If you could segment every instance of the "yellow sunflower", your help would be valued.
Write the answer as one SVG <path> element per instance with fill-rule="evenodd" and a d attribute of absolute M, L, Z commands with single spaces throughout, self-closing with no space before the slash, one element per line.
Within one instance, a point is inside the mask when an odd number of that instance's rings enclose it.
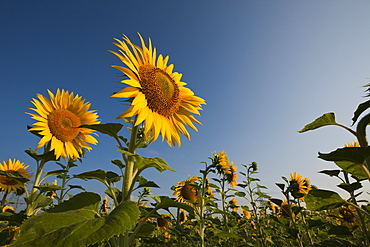
<path fill-rule="evenodd" d="M 14 160 L 9 159 L 8 161 L 3 161 L 3 162 L 0 166 L 0 170 L 3 171 L 14 174 L 18 174 L 22 175 L 27 178 L 33 177 L 32 176 L 31 170 L 27 169 L 30 166 L 24 166 L 24 163 L 22 163 L 18 160 L 14 159 Z M 1 191 L 5 191 L 6 193 L 10 193 L 11 191 L 15 192 L 19 189 L 21 189 L 24 187 L 23 183 L 22 183 L 11 178 L 7 177 L 3 175 L 0 175 L 0 187 Z"/>
<path fill-rule="evenodd" d="M 291 206 L 294 204 L 288 204 L 290 203 L 286 200 L 285 200 L 281 203 L 280 208 L 280 215 L 283 217 L 290 217 L 295 214 L 291 211 Z"/>
<path fill-rule="evenodd" d="M 295 198 L 303 198 L 303 196 L 309 192 L 312 188 L 311 187 L 310 182 L 308 178 L 304 178 L 299 174 L 295 172 L 293 173 L 295 174 L 290 174 L 290 184 L 289 184 L 292 196 Z"/>
<path fill-rule="evenodd" d="M 237 167 L 233 162 L 229 165 L 229 169 L 230 173 L 226 174 L 226 177 L 228 182 L 231 187 L 236 187 L 237 183 L 236 180 L 238 180 L 237 175 Z"/>
<path fill-rule="evenodd" d="M 176 197 L 176 201 L 182 202 L 193 206 L 193 203 L 190 202 L 198 202 L 200 197 L 198 190 L 194 187 L 194 186 L 198 185 L 194 182 L 200 179 L 197 178 L 199 177 L 193 176 L 195 177 L 190 178 L 187 180 L 180 182 L 176 185 L 174 193 L 173 193 Z"/>
<path fill-rule="evenodd" d="M 50 100 L 41 94 L 37 94 L 38 100 L 34 98 L 32 102 L 36 108 L 29 108 L 37 113 L 26 113 L 39 122 L 34 123 L 35 127 L 28 129 L 31 131 L 37 131 L 43 136 L 39 142 L 36 149 L 44 146 L 49 143 L 50 145 L 50 150 L 54 150 L 56 158 L 63 157 L 63 159 L 69 158 L 76 159 L 80 158 L 84 148 L 90 150 L 92 148 L 86 143 L 97 144 L 97 140 L 90 134 L 95 134 L 92 130 L 85 128 L 76 128 L 82 125 L 98 124 L 99 122 L 97 112 L 89 110 L 91 104 L 85 101 L 81 96 L 70 93 L 67 91 L 58 89 L 56 95 L 48 90 Z"/>
<path fill-rule="evenodd" d="M 244 217 L 249 220 L 250 218 L 251 220 L 251 215 L 249 211 L 250 210 L 245 209 L 242 207 L 241 211 Z"/>
<path fill-rule="evenodd" d="M 229 161 L 225 151 L 221 151 L 220 153 L 216 154 L 216 157 L 217 161 L 216 168 L 219 174 L 223 175 L 227 174 L 231 174 L 230 165 L 230 161 Z"/>
<path fill-rule="evenodd" d="M 353 143 L 347 142 L 349 143 L 344 144 L 344 147 L 360 147 L 360 146 L 359 142 L 355 141 L 351 142 Z"/>
<path fill-rule="evenodd" d="M 158 229 L 162 232 L 166 231 L 170 226 L 171 225 L 170 220 L 171 215 L 169 214 L 164 214 L 157 218 L 157 225 Z"/>
<path fill-rule="evenodd" d="M 336 221 L 338 225 L 342 225 L 351 226 L 355 225 L 357 223 L 357 219 L 358 215 L 355 208 L 351 206 L 342 206 L 335 210 L 335 213 L 337 216 L 338 217 Z"/>
<path fill-rule="evenodd" d="M 232 208 L 233 212 L 236 212 L 238 209 L 238 205 L 237 207 L 238 203 L 235 198 L 232 198 L 229 202 L 229 207 Z"/>
<path fill-rule="evenodd" d="M 182 74 L 173 71 L 174 64 L 167 65 L 169 57 L 157 56 L 156 48 L 152 48 L 152 43 L 150 38 L 148 48 L 140 34 L 141 47 L 134 45 L 127 36 L 123 36 L 123 40 L 115 39 L 118 43 L 113 43 L 120 49 L 119 53 L 111 51 L 114 54 L 124 63 L 125 67 L 119 66 L 112 66 L 122 72 L 128 78 L 120 82 L 129 85 L 118 92 L 112 95 L 112 97 L 125 98 L 130 98 L 131 106 L 123 113 L 116 118 L 122 118 L 136 116 L 135 126 L 144 122 L 144 133 L 147 138 L 151 137 L 151 141 L 155 141 L 162 134 L 162 142 L 165 138 L 169 146 L 176 145 L 181 145 L 180 137 L 180 133 L 185 135 L 190 140 L 190 136 L 185 125 L 197 131 L 193 123 L 201 124 L 192 114 L 199 114 L 199 110 L 202 110 L 201 104 L 205 104 L 205 100 L 197 96 L 188 88 L 184 86 L 187 84 L 181 81 Z"/>
<path fill-rule="evenodd" d="M 179 223 L 181 224 L 185 224 L 183 223 L 187 222 L 188 218 L 187 217 L 187 211 L 183 209 L 181 209 L 180 212 L 180 218 Z"/>

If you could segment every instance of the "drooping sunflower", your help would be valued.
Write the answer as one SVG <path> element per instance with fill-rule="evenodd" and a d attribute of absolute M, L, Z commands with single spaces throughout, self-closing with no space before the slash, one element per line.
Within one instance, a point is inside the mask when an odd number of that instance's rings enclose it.
<path fill-rule="evenodd" d="M 187 180 L 180 182 L 175 186 L 175 190 L 173 194 L 176 196 L 176 201 L 182 202 L 192 206 L 195 205 L 192 203 L 195 203 L 199 201 L 200 196 L 198 191 L 196 187 L 194 187 L 198 185 L 194 182 L 199 180 L 199 178 L 195 176 L 192 177 Z"/>
<path fill-rule="evenodd" d="M 235 187 L 236 187 L 238 178 L 237 177 L 237 167 L 233 162 L 229 165 L 229 169 L 230 173 L 226 174 L 225 173 L 228 182 L 230 186 L 234 188 Z"/>
<path fill-rule="evenodd" d="M 169 214 L 164 214 L 162 215 L 156 219 L 157 223 L 157 225 L 158 229 L 162 232 L 166 231 L 170 226 L 171 225 L 170 220 L 171 215 Z"/>
<path fill-rule="evenodd" d="M 336 221 L 338 225 L 342 225 L 351 226 L 355 225 L 357 223 L 357 219 L 358 215 L 354 207 L 350 206 L 341 206 L 335 210 L 335 214 L 337 215 L 337 219 Z"/>
<path fill-rule="evenodd" d="M 128 78 L 120 82 L 129 85 L 118 92 L 112 95 L 112 97 L 125 98 L 129 98 L 131 102 L 131 106 L 123 113 L 116 118 L 123 118 L 136 116 L 135 127 L 143 122 L 145 127 L 144 134 L 154 142 L 161 134 L 163 142 L 165 138 L 169 146 L 176 145 L 181 145 L 180 137 L 180 133 L 184 134 L 190 140 L 190 136 L 185 126 L 187 126 L 197 131 L 197 129 L 193 123 L 201 124 L 192 114 L 199 114 L 199 110 L 202 110 L 201 104 L 205 104 L 205 100 L 195 95 L 189 88 L 185 87 L 186 83 L 181 81 L 182 74 L 173 71 L 174 64 L 167 65 L 170 56 L 163 57 L 161 54 L 157 57 L 156 48 L 153 48 L 150 38 L 148 48 L 140 34 L 141 47 L 133 44 L 127 36 L 123 36 L 123 40 L 115 39 L 118 43 L 113 43 L 120 49 L 119 52 L 110 51 L 114 54 L 122 61 L 125 66 L 111 66 L 122 72 Z"/>
<path fill-rule="evenodd" d="M 67 91 L 58 89 L 55 95 L 52 92 L 48 90 L 50 100 L 41 94 L 37 94 L 38 98 L 31 101 L 36 108 L 29 108 L 37 113 L 26 113 L 39 122 L 34 123 L 35 127 L 30 128 L 29 131 L 37 131 L 43 136 L 39 142 L 36 149 L 44 146 L 49 143 L 50 147 L 50 150 L 54 150 L 55 158 L 63 157 L 63 159 L 69 158 L 74 159 L 80 158 L 84 148 L 88 150 L 92 150 L 88 143 L 97 144 L 97 140 L 91 134 L 96 134 L 92 130 L 85 128 L 77 128 L 82 125 L 100 124 L 96 111 L 89 110 L 91 104 L 78 95 Z"/>
<path fill-rule="evenodd" d="M 290 174 L 290 178 L 289 185 L 292 196 L 297 199 L 298 198 L 303 198 L 303 196 L 309 192 L 312 188 L 311 187 L 310 182 L 308 178 L 304 178 L 299 174 L 295 172 L 293 173 L 295 174 Z"/>
<path fill-rule="evenodd" d="M 280 215 L 283 217 L 290 217 L 294 214 L 291 209 L 292 204 L 291 204 L 286 200 L 285 200 L 281 203 L 280 208 Z"/>
<path fill-rule="evenodd" d="M 10 159 L 7 161 L 2 161 L 4 162 L 0 164 L 0 170 L 3 171 L 14 174 L 18 174 L 22 175 L 26 178 L 28 178 L 32 177 L 32 175 L 31 170 L 27 169 L 30 166 L 26 166 L 18 160 L 14 159 Z M 16 193 L 18 189 L 23 189 L 24 185 L 24 184 L 18 181 L 3 175 L 0 175 L 0 190 L 5 192 L 8 193 L 12 192 L 12 191 Z"/>
<path fill-rule="evenodd" d="M 216 168 L 219 174 L 223 175 L 227 174 L 231 174 L 230 166 L 230 162 L 227 155 L 225 151 L 221 151 L 221 152 L 215 155 L 216 164 Z"/>

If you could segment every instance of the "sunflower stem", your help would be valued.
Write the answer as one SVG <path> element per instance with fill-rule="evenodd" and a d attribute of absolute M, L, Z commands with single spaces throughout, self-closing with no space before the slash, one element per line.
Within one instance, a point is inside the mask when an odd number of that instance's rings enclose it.
<path fill-rule="evenodd" d="M 1 206 L 5 206 L 5 202 L 8 194 L 7 190 L 6 192 L 5 190 L 4 195 L 1 202 Z"/>

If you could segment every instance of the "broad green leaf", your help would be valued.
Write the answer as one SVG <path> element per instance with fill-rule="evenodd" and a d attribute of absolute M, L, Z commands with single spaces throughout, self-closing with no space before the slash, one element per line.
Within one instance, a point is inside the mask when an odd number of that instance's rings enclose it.
<path fill-rule="evenodd" d="M 45 163 L 49 161 L 57 161 L 60 159 L 56 159 L 56 157 L 54 153 L 54 151 L 50 151 L 44 154 L 38 154 L 37 152 L 30 148 L 31 149 L 25 150 L 25 152 L 37 161 L 44 160 Z"/>
<path fill-rule="evenodd" d="M 303 198 L 305 198 L 306 206 L 308 210 L 312 210 L 316 211 L 332 209 L 339 207 L 346 203 L 346 201 L 339 196 L 336 192 L 325 190 L 312 190 Z"/>
<path fill-rule="evenodd" d="M 319 152 L 319 156 L 318 157 L 327 161 L 350 161 L 357 164 L 362 164 L 365 162 L 366 158 L 370 156 L 370 147 L 346 147 L 342 148 L 338 148 L 338 149 L 327 154 L 324 154 Z"/>
<path fill-rule="evenodd" d="M 68 172 L 68 170 L 64 169 L 61 169 L 52 171 L 48 172 L 45 172 L 45 177 L 51 176 L 52 175 L 56 175 L 63 174 Z"/>
<path fill-rule="evenodd" d="M 338 186 L 338 187 L 343 189 L 350 193 L 354 191 L 363 187 L 360 182 L 355 182 L 351 184 L 347 183 L 342 183 L 336 186 Z"/>
<path fill-rule="evenodd" d="M 25 202 L 30 205 L 31 209 L 34 210 L 38 208 L 43 208 L 49 205 L 53 202 L 53 199 L 37 192 L 35 192 L 30 195 L 30 196 L 24 198 Z"/>
<path fill-rule="evenodd" d="M 138 177 L 138 182 L 139 184 L 137 188 L 148 187 L 161 188 L 153 181 L 149 181 L 145 178 L 141 176 Z"/>
<path fill-rule="evenodd" d="M 270 198 L 269 200 L 280 207 L 283 201 L 280 199 L 274 198 Z"/>
<path fill-rule="evenodd" d="M 275 183 L 283 192 L 285 188 L 285 184 L 279 183 Z"/>
<path fill-rule="evenodd" d="M 24 213 L 20 212 L 21 213 L 16 213 L 8 211 L 0 213 L 0 220 L 3 221 L 8 221 L 12 224 L 21 225 L 21 224 L 27 217 Z"/>
<path fill-rule="evenodd" d="M 38 190 L 39 188 L 40 193 L 44 193 L 50 191 L 64 190 L 66 189 L 62 187 L 57 185 L 44 184 L 44 185 L 39 186 L 35 186 Z"/>
<path fill-rule="evenodd" d="M 297 132 L 302 133 L 310 130 L 314 130 L 321 127 L 331 125 L 335 125 L 337 124 L 335 120 L 335 114 L 333 113 L 325 113 L 320 117 L 316 119 L 312 122 L 308 124 L 302 129 L 299 131 Z"/>
<path fill-rule="evenodd" d="M 244 192 L 237 191 L 239 192 L 235 192 L 234 195 L 240 197 L 245 197 L 246 195 L 246 193 Z"/>
<path fill-rule="evenodd" d="M 107 175 L 106 171 L 99 169 L 98 170 L 86 172 L 75 175 L 73 175 L 73 177 L 78 178 L 85 180 L 90 179 L 95 179 L 104 183 L 105 185 L 107 182 Z"/>
<path fill-rule="evenodd" d="M 77 188 L 82 190 L 85 191 L 85 190 L 82 186 L 78 185 L 67 185 L 71 188 L 69 189 L 73 189 Z"/>
<path fill-rule="evenodd" d="M 155 158 L 146 158 L 139 156 L 141 155 L 136 154 L 135 157 L 136 163 L 135 161 L 135 166 L 139 171 L 139 173 L 144 170 L 151 167 L 155 168 L 157 171 L 162 172 L 168 170 L 175 171 L 162 159 L 157 157 Z"/>
<path fill-rule="evenodd" d="M 125 166 L 122 162 L 121 160 L 112 160 L 111 162 L 115 165 L 121 169 L 123 169 Z"/>
<path fill-rule="evenodd" d="M 98 242 L 110 239 L 114 235 L 124 234 L 128 230 L 133 228 L 137 222 L 139 215 L 139 210 L 135 202 L 127 201 L 116 207 L 111 213 L 104 217 L 99 217 L 96 207 L 94 210 L 83 208 L 64 212 L 52 213 L 43 213 L 33 217 L 25 221 L 21 228 L 19 236 L 12 246 L 15 247 L 33 247 L 38 246 L 49 247 L 80 247 L 94 244 Z"/>
<path fill-rule="evenodd" d="M 78 194 L 56 206 L 47 210 L 48 213 L 55 213 L 64 212 L 72 210 L 84 209 L 88 210 L 97 211 L 98 208 L 101 200 L 100 196 L 98 194 L 90 192 L 82 192 Z"/>
<path fill-rule="evenodd" d="M 355 177 L 359 179 L 366 179 L 368 178 L 366 173 L 362 164 L 356 164 L 352 162 L 348 161 L 338 161 L 334 162 L 336 165 L 345 171 L 349 173 Z"/>
<path fill-rule="evenodd" d="M 349 227 L 338 225 L 340 226 L 331 226 L 330 230 L 328 232 L 329 235 L 352 235 L 351 231 L 347 228 Z"/>
<path fill-rule="evenodd" d="M 340 170 L 323 170 L 318 172 L 321 173 L 331 176 L 331 177 L 334 176 L 338 177 L 338 176 L 340 172 Z"/>
<path fill-rule="evenodd" d="M 147 223 L 143 225 L 142 225 L 138 232 L 137 231 L 136 237 L 142 237 L 149 236 L 156 228 L 156 226 L 152 223 Z"/>
<path fill-rule="evenodd" d="M 354 245 L 350 242 L 348 240 L 336 238 L 332 238 L 316 244 L 315 243 L 315 247 L 353 247 Z M 323 236 L 327 237 L 327 235 L 325 232 L 319 231 L 323 234 L 320 235 L 325 235 Z"/>
<path fill-rule="evenodd" d="M 106 174 L 106 178 L 109 184 L 110 183 L 115 183 L 121 180 L 121 175 L 120 177 L 117 173 L 110 171 L 109 170 Z"/>
<path fill-rule="evenodd" d="M 363 103 L 359 104 L 358 108 L 356 110 L 354 113 L 354 117 L 352 119 L 353 122 L 352 125 L 356 122 L 359 116 L 366 110 L 370 107 L 370 100 L 368 101 L 367 101 Z"/>
<path fill-rule="evenodd" d="M 122 129 L 123 125 L 118 123 L 107 123 L 105 124 L 100 124 L 86 125 L 82 125 L 78 127 L 81 128 L 86 128 L 97 131 L 103 134 L 106 134 L 112 137 L 117 138 L 118 138 L 118 132 Z"/>
<path fill-rule="evenodd" d="M 166 196 L 154 196 L 152 197 L 157 203 L 156 208 L 165 208 L 174 207 L 181 208 L 187 211 L 190 215 L 194 216 L 194 211 L 193 207 L 187 204 L 174 201 L 174 200 Z"/>

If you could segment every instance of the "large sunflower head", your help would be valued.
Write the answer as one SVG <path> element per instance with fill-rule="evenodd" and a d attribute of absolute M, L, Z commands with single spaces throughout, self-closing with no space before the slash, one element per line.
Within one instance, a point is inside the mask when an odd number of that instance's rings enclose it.
<path fill-rule="evenodd" d="M 180 182 L 175 186 L 175 190 L 173 194 L 176 196 L 176 201 L 182 202 L 193 206 L 193 203 L 197 203 L 199 201 L 200 197 L 197 187 L 196 181 L 200 179 L 199 178 L 195 176 L 187 180 Z"/>
<path fill-rule="evenodd" d="M 171 225 L 170 220 L 171 222 L 171 215 L 169 214 L 164 214 L 162 215 L 156 219 L 157 223 L 157 225 L 158 229 L 162 232 L 166 231 Z"/>
<path fill-rule="evenodd" d="M 308 178 L 304 178 L 299 174 L 295 172 L 293 173 L 295 174 L 290 174 L 290 178 L 289 185 L 290 191 L 293 197 L 297 199 L 298 198 L 303 198 L 303 196 L 309 192 L 312 189 L 311 186 L 310 182 Z"/>
<path fill-rule="evenodd" d="M 25 178 L 29 178 L 33 176 L 32 175 L 31 170 L 27 169 L 30 166 L 26 166 L 18 160 L 14 159 L 14 160 L 9 159 L 8 161 L 3 161 L 0 165 L 0 170 L 8 173 L 17 174 L 23 175 Z M 0 175 L 0 187 L 1 191 L 5 191 L 7 193 L 14 192 L 16 193 L 19 189 L 23 190 L 24 184 L 18 181 L 6 176 L 2 175 Z"/>
<path fill-rule="evenodd" d="M 67 91 L 58 89 L 55 95 L 50 91 L 48 90 L 50 100 L 41 94 L 37 94 L 38 99 L 33 99 L 32 102 L 36 108 L 29 108 L 37 113 L 26 113 L 39 122 L 34 123 L 35 127 L 28 129 L 31 131 L 37 131 L 42 137 L 37 146 L 37 149 L 46 145 L 46 144 L 50 144 L 50 150 L 54 150 L 55 158 L 63 157 L 63 159 L 69 158 L 74 159 L 80 158 L 84 148 L 90 150 L 92 148 L 86 143 L 97 144 L 97 140 L 91 134 L 95 134 L 92 130 L 85 128 L 77 128 L 81 125 L 99 124 L 97 112 L 89 110 L 91 104 L 78 95 Z"/>
<path fill-rule="evenodd" d="M 193 123 L 201 124 L 192 114 L 199 114 L 199 110 L 202 110 L 201 104 L 205 104 L 205 100 L 197 96 L 188 88 L 184 86 L 187 84 L 181 81 L 182 74 L 173 71 L 174 64 L 167 65 L 169 57 L 157 56 L 156 49 L 152 47 L 151 39 L 147 47 L 140 33 L 141 47 L 133 44 L 127 36 L 123 36 L 123 40 L 115 39 L 118 43 L 113 43 L 119 48 L 119 52 L 110 51 L 114 54 L 122 61 L 125 66 L 112 66 L 122 72 L 128 78 L 120 82 L 128 85 L 118 92 L 112 95 L 112 97 L 125 98 L 129 98 L 131 102 L 131 106 L 123 113 L 116 118 L 122 118 L 136 116 L 135 126 L 143 123 L 145 127 L 144 132 L 146 137 L 154 141 L 161 135 L 163 141 L 165 138 L 169 146 L 176 145 L 181 145 L 180 137 L 180 133 L 185 135 L 190 140 L 190 136 L 185 125 L 195 130 L 198 130 Z"/>

